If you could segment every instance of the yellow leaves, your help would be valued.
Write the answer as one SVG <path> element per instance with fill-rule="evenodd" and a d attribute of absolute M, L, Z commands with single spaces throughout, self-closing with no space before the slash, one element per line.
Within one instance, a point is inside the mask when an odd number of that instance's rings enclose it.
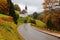
<path fill-rule="evenodd" d="M 47 23 L 49 21 L 47 20 L 51 20 L 54 28 L 52 29 L 60 30 L 59 27 L 60 27 L 59 23 L 60 19 L 60 9 L 58 7 L 57 9 L 53 7 L 56 7 L 56 5 L 59 5 L 59 1 L 57 0 L 44 0 L 43 6 L 44 10 L 44 14 L 47 14 L 45 15 L 47 16 L 43 15 L 44 17 L 43 18 L 43 22 Z M 47 25 L 48 25 L 49 24 L 47 24 Z"/>
<path fill-rule="evenodd" d="M 46 13 L 50 10 L 44 10 L 44 13 Z"/>
<path fill-rule="evenodd" d="M 7 3 L 7 0 L 0 0 L 0 2 L 1 2 L 4 3 L 2 2 Z"/>
<path fill-rule="evenodd" d="M 5 21 L 9 19 L 10 21 L 11 17 L 9 16 L 8 16 L 0 14 L 0 40 L 21 40 L 22 38 L 17 31 L 17 25 L 13 23 L 15 22 Z M 5 18 L 4 19 L 4 17 L 5 17 Z"/>
<path fill-rule="evenodd" d="M 51 0 L 44 0 L 43 5 L 49 4 Z"/>
<path fill-rule="evenodd" d="M 55 6 L 60 4 L 59 3 L 58 0 L 44 0 L 43 6 L 44 4 L 43 8 L 46 10 L 47 8 L 49 10 L 55 8 L 53 7 L 57 7 Z M 57 3 L 59 4 L 56 4 Z"/>
<path fill-rule="evenodd" d="M 6 17 L 8 18 L 4 17 L 1 17 L 0 19 L 4 20 L 5 21 L 13 22 L 13 18 L 11 17 Z"/>
<path fill-rule="evenodd" d="M 8 22 L 0 19 L 1 23 L 0 21 L 0 40 L 3 40 L 1 39 L 6 40 L 21 40 L 20 36 L 17 31 L 17 26 L 12 22 Z"/>
<path fill-rule="evenodd" d="M 49 8 L 48 6 L 43 6 L 44 9 Z"/>

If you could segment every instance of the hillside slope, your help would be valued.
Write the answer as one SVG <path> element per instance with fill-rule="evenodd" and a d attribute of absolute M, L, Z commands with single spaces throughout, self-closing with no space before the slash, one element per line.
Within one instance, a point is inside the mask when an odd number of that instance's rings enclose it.
<path fill-rule="evenodd" d="M 9 19 L 11 20 L 7 20 L 7 18 L 11 18 L 9 17 L 5 15 L 0 14 L 1 16 L 0 17 L 0 40 L 23 40 L 23 39 L 19 34 L 17 31 L 17 26 L 18 25 L 14 24 L 13 20 L 12 19 Z M 6 19 L 2 19 L 1 20 L 2 17 Z M 12 23 L 11 21 L 9 21 L 12 20 Z"/>

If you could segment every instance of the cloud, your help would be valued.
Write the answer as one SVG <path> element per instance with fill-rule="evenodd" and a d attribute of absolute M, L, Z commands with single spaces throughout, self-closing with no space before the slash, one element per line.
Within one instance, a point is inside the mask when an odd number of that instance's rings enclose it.
<path fill-rule="evenodd" d="M 18 5 L 22 8 L 20 9 L 23 10 L 26 4 L 28 7 L 28 11 L 29 13 L 33 13 L 35 11 L 39 12 L 43 11 L 42 4 L 43 0 L 17 0 L 19 1 L 15 0 L 11 0 L 16 4 L 20 4 Z"/>
<path fill-rule="evenodd" d="M 32 13 L 36 11 L 37 11 L 37 7 L 33 6 L 27 6 L 28 8 L 28 13 Z M 17 4 L 20 6 L 21 10 L 25 9 L 25 5 L 23 4 Z"/>
<path fill-rule="evenodd" d="M 11 0 L 15 3 L 20 3 L 26 5 L 26 4 L 32 6 L 38 6 L 42 5 L 43 1 L 44 0 L 17 0 L 19 1 L 15 0 Z"/>

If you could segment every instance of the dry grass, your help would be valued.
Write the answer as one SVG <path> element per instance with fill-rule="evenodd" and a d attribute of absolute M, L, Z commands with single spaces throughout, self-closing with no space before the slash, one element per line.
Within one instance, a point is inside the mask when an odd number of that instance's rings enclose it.
<path fill-rule="evenodd" d="M 13 24 L 15 23 L 10 21 L 12 20 L 8 21 L 7 22 L 7 18 L 9 18 L 9 17 L 5 15 L 2 15 L 0 17 L 4 17 L 5 16 L 5 18 L 6 20 L 0 18 L 0 40 L 24 40 L 22 36 L 20 35 L 19 34 L 17 30 L 17 25 L 15 24 Z"/>

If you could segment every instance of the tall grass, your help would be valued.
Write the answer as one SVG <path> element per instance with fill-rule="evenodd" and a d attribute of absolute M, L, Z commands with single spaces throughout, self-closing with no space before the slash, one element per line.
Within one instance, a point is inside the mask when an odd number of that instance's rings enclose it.
<path fill-rule="evenodd" d="M 13 23 L 15 22 L 12 22 L 1 19 L 1 17 L 6 17 L 4 18 L 8 17 L 10 17 L 2 14 L 0 14 L 0 40 L 24 40 L 22 38 L 19 34 L 17 30 L 17 25 Z"/>

